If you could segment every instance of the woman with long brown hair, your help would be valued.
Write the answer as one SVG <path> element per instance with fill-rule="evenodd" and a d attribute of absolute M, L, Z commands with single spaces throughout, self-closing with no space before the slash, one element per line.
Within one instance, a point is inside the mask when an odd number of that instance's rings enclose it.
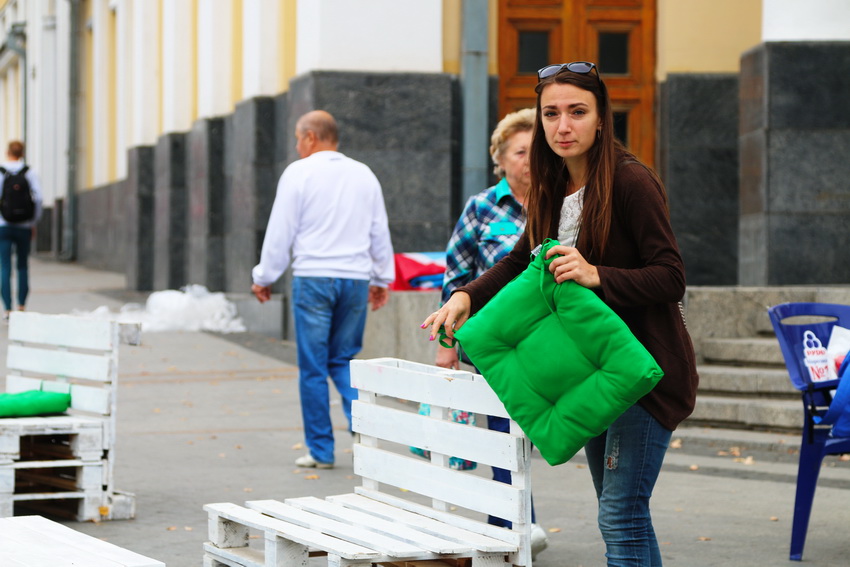
<path fill-rule="evenodd" d="M 587 443 L 585 451 L 599 503 L 598 523 L 606 546 L 609 567 L 661 567 L 662 561 L 650 514 L 649 502 L 673 429 L 693 411 L 698 380 L 693 349 L 679 302 L 685 293 L 685 270 L 670 223 L 665 189 L 656 174 L 631 154 L 615 139 L 611 100 L 594 63 L 578 62 L 546 66 L 538 72 L 537 113 L 530 154 L 531 188 L 527 197 L 527 229 L 511 253 L 478 279 L 458 289 L 442 307 L 424 321 L 423 328 L 429 326 L 432 340 L 443 326 L 448 337 L 528 265 L 532 250 L 549 237 L 560 242 L 546 254 L 555 257 L 548 268 L 557 282 L 573 281 L 596 292 L 621 318 L 660 365 L 665 374 L 656 387 L 622 415 L 605 433 Z"/>

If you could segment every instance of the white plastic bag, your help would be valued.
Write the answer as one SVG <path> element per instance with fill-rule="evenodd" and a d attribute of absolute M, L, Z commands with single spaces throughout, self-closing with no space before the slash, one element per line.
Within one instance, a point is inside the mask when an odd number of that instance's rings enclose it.
<path fill-rule="evenodd" d="M 850 350 L 850 329 L 835 325 L 832 330 L 827 349 L 827 355 L 831 365 L 830 365 L 833 378 L 837 378 L 838 370 L 844 359 Z"/>

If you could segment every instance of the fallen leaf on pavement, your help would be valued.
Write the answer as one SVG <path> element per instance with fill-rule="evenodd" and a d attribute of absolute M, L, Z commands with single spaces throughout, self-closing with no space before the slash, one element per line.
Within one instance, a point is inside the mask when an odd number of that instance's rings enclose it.
<path fill-rule="evenodd" d="M 321 477 L 317 474 L 312 474 L 310 475 L 306 475 L 304 478 L 304 479 L 309 480 L 316 480 L 320 478 Z"/>
<path fill-rule="evenodd" d="M 682 439 L 678 438 L 673 440 L 672 440 L 670 444 L 670 448 L 675 449 L 681 449 L 683 445 L 683 443 Z"/>

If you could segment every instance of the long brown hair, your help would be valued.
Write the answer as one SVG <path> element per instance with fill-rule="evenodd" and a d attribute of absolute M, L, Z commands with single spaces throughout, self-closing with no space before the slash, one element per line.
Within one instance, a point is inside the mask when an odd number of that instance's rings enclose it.
<path fill-rule="evenodd" d="M 530 153 L 531 188 L 528 195 L 526 231 L 533 247 L 549 237 L 551 228 L 557 225 L 563 200 L 570 178 L 565 160 L 553 152 L 546 139 L 542 123 L 541 94 L 546 87 L 552 84 L 570 84 L 592 93 L 596 99 L 601 125 L 595 142 L 587 153 L 587 176 L 578 238 L 576 246 L 585 257 L 598 260 L 602 256 L 610 231 L 612 219 L 612 201 L 614 174 L 618 162 L 630 156 L 615 137 L 613 125 L 613 113 L 607 88 L 596 73 L 578 74 L 566 69 L 539 82 L 535 89 L 537 95 L 535 127 L 533 131 Z"/>

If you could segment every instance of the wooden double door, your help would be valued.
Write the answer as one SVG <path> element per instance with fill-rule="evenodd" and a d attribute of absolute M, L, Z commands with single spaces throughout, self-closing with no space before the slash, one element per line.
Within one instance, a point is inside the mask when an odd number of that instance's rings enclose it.
<path fill-rule="evenodd" d="M 499 103 L 500 117 L 511 111 L 526 107 L 534 107 L 536 100 L 534 90 L 538 69 L 548 64 L 576 61 L 591 61 L 597 64 L 611 96 L 615 115 L 615 130 L 619 138 L 642 160 L 649 164 L 654 162 L 655 126 L 656 0 L 499 0 Z"/>

